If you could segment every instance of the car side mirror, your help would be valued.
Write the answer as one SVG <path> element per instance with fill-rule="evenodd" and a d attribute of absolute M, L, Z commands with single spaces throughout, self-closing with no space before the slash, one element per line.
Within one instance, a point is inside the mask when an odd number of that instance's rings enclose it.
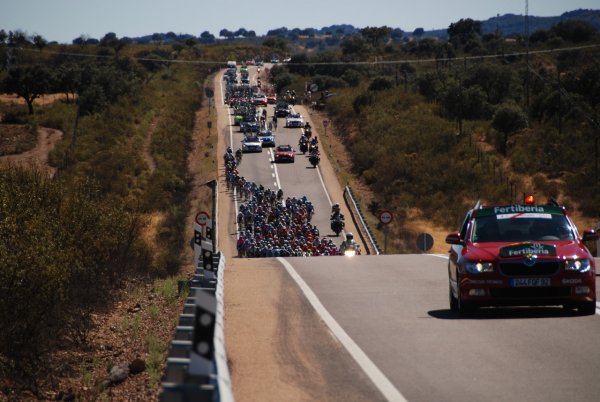
<path fill-rule="evenodd" d="M 445 240 L 447 244 L 452 244 L 459 245 L 463 244 L 463 240 L 461 238 L 460 234 L 457 232 L 453 233 L 451 233 L 447 235 L 446 240 Z"/>
<path fill-rule="evenodd" d="M 595 230 L 591 229 L 587 229 L 589 230 L 584 230 L 582 240 L 584 242 L 596 240 L 599 238 L 598 234 Z"/>

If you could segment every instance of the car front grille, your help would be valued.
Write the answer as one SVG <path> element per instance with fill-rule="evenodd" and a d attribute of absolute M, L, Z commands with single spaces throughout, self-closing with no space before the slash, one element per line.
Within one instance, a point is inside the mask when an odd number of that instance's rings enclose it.
<path fill-rule="evenodd" d="M 557 261 L 539 261 L 530 266 L 529 266 L 523 261 L 512 261 L 510 262 L 500 262 L 499 265 L 500 271 L 503 275 L 512 276 L 545 276 L 557 274 L 561 264 Z"/>

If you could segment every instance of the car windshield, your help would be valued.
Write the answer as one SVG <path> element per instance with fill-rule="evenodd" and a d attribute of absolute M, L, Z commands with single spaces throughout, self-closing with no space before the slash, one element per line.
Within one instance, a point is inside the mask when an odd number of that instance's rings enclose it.
<path fill-rule="evenodd" d="M 575 234 L 569 222 L 565 216 L 561 214 L 518 214 L 510 216 L 502 215 L 488 215 L 474 218 L 471 242 L 510 242 L 533 241 L 544 241 L 575 240 Z"/>
<path fill-rule="evenodd" d="M 279 146 L 278 149 L 278 151 L 283 152 L 290 152 L 292 150 L 291 146 Z"/>

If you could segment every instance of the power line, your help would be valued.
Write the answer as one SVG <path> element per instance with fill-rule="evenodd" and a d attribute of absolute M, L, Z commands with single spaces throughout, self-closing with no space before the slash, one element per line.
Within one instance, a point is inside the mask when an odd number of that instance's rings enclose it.
<path fill-rule="evenodd" d="M 412 64 L 456 61 L 458 58 L 445 57 L 447 58 L 413 59 L 389 60 L 363 61 L 351 61 L 343 62 L 339 61 L 331 62 L 315 62 L 297 63 L 289 62 L 284 65 L 302 66 L 313 65 L 313 66 L 328 65 L 377 65 Z M 459 59 L 464 61 L 524 56 L 535 54 L 543 54 L 590 49 L 600 48 L 600 44 L 588 45 L 531 51 L 517 52 L 501 54 L 470 56 L 465 56 Z M 162 59 L 142 57 L 129 57 L 137 61 L 146 61 L 162 63 L 187 64 L 216 65 L 224 65 L 226 60 L 190 60 L 168 59 Z M 111 59 L 116 57 L 111 55 L 99 55 L 80 53 L 43 50 L 41 52 L 36 49 L 20 48 L 17 50 L 39 53 L 68 56 L 75 57 Z"/>

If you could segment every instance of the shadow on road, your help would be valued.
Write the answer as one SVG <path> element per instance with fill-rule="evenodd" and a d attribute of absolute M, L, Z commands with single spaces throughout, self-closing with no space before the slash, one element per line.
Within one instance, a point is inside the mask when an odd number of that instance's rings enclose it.
<path fill-rule="evenodd" d="M 475 312 L 467 316 L 461 316 L 456 312 L 448 309 L 442 310 L 434 310 L 428 311 L 429 315 L 434 318 L 448 320 L 474 320 L 497 319 L 523 319 L 546 318 L 576 317 L 581 316 L 577 311 L 558 307 L 492 307 L 490 308 L 480 308 Z"/>

